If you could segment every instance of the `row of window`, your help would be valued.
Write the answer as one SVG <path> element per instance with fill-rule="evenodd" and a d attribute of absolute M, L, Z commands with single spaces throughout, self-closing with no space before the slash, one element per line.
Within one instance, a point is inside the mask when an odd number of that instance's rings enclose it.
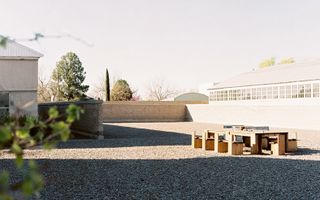
<path fill-rule="evenodd" d="M 319 83 L 315 83 L 311 84 L 297 84 L 277 86 L 261 87 L 257 87 L 241 89 L 230 89 L 214 91 L 210 91 L 210 101 L 225 101 L 248 100 L 270 99 L 274 99 L 305 98 L 313 98 L 311 97 L 318 98 L 319 96 Z"/>

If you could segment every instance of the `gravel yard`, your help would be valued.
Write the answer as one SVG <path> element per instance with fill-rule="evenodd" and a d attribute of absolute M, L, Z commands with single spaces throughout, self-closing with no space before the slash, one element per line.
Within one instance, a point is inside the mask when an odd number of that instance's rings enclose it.
<path fill-rule="evenodd" d="M 47 166 L 44 171 L 46 179 L 46 188 L 42 191 L 40 199 L 159 199 L 320 199 L 320 132 L 299 131 L 299 151 L 293 155 L 279 156 L 260 155 L 230 156 L 191 148 L 191 132 L 195 130 L 200 133 L 205 129 L 217 128 L 217 125 L 200 123 L 184 122 L 180 123 L 131 123 L 105 124 L 105 140 L 72 140 L 66 143 L 60 144 L 58 149 L 47 152 L 39 150 L 30 150 L 26 152 L 26 158 L 37 159 L 39 163 Z M 8 154 L 0 151 L 0 169 L 11 169 L 13 164 L 12 159 Z"/>

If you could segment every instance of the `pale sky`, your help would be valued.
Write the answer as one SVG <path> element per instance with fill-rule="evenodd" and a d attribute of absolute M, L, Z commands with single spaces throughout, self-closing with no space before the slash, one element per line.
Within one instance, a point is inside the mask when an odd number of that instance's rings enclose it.
<path fill-rule="evenodd" d="M 40 71 L 45 76 L 49 76 L 56 63 L 62 55 L 69 51 L 77 53 L 85 68 L 87 75 L 86 83 L 92 86 L 98 83 L 105 72 L 105 67 L 109 68 L 110 77 L 124 78 L 143 96 L 149 83 L 154 79 L 165 79 L 171 86 L 184 90 L 195 89 L 202 83 L 222 81 L 237 74 L 249 71 L 256 67 L 261 60 L 274 56 L 278 59 L 293 57 L 297 60 L 314 59 L 320 58 L 320 1 L 304 0 L 181 0 L 92 0 L 88 1 L 74 0 L 30 0 L 26 1 L 16 0 L 0 0 L 1 6 L 0 17 L 1 21 L 0 34 L 17 38 L 29 38 L 35 32 L 51 35 L 60 35 L 68 32 L 95 45 L 90 47 L 71 39 L 52 39 L 42 40 L 38 43 L 27 42 L 23 44 L 43 53 L 44 57 L 40 59 Z"/>

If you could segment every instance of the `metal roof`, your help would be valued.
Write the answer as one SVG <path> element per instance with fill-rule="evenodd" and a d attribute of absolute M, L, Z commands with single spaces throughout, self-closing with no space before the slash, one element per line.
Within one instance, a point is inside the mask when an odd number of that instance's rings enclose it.
<path fill-rule="evenodd" d="M 43 56 L 42 54 L 28 47 L 22 45 L 16 42 L 9 40 L 6 45 L 5 47 L 0 47 L 0 60 L 1 58 L 8 59 L 37 59 Z"/>
<path fill-rule="evenodd" d="M 210 89 L 215 89 L 230 88 L 248 86 L 262 85 L 271 84 L 285 83 L 302 81 L 315 80 L 320 80 L 320 61 L 315 61 L 313 62 L 296 63 L 290 64 L 286 64 L 276 65 L 271 67 L 258 69 L 253 71 L 241 74 L 218 84 Z"/>

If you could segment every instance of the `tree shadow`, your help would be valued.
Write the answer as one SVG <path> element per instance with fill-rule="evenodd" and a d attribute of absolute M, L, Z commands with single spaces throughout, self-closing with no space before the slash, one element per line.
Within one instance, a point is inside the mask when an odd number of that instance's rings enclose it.
<path fill-rule="evenodd" d="M 104 127 L 104 133 L 105 139 L 101 140 L 89 139 L 80 139 L 70 140 L 67 142 L 58 144 L 56 148 L 109 148 L 122 147 L 145 146 L 173 145 L 191 145 L 191 135 L 184 133 L 165 131 L 155 130 L 151 129 L 137 128 L 130 127 L 111 124 L 105 124 Z"/>
<path fill-rule="evenodd" d="M 230 157 L 222 156 L 220 157 L 181 159 L 159 160 L 140 159 L 136 160 L 84 160 L 80 159 L 70 160 L 37 160 L 41 164 L 47 163 L 48 167 L 44 170 L 44 174 L 46 181 L 46 187 L 41 193 L 41 199 L 122 199 L 320 199 L 320 181 L 319 177 L 320 171 L 320 161 L 284 159 L 263 158 L 249 157 Z M 12 163 L 12 160 L 1 160 L 0 168 L 4 169 Z"/>

